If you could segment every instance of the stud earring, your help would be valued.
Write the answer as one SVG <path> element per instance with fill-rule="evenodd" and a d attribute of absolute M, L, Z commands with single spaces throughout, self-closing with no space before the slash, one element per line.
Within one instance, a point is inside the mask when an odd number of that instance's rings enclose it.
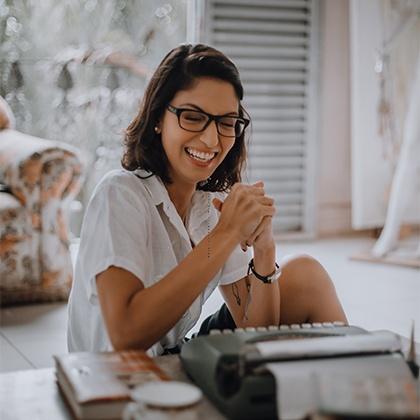
<path fill-rule="evenodd" d="M 160 134 L 161 131 L 159 127 L 157 126 L 155 126 L 154 129 L 155 133 Z"/>

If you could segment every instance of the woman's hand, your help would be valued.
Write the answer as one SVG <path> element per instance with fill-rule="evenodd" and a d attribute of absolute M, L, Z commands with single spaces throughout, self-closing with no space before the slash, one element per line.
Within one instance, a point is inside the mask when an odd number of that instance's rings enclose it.
<path fill-rule="evenodd" d="M 272 226 L 272 216 L 265 216 L 262 221 L 254 233 L 246 242 L 246 246 L 254 246 L 254 253 L 265 250 L 269 247 L 274 247 L 275 245 Z"/>
<path fill-rule="evenodd" d="M 239 229 L 239 237 L 242 249 L 245 250 L 247 246 L 254 246 L 254 251 L 267 249 L 267 246 L 274 246 L 274 240 L 272 232 L 272 217 L 275 213 L 274 200 L 265 196 L 264 188 L 264 183 L 260 181 L 250 186 L 241 184 L 235 184 L 224 203 L 217 198 L 213 200 L 213 204 L 218 211 L 221 212 L 219 223 L 222 226 L 229 221 L 234 224 L 233 229 Z"/>

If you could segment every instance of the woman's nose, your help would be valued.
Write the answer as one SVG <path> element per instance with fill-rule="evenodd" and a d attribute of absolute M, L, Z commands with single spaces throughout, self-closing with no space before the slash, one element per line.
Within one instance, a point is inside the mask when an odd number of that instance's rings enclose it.
<path fill-rule="evenodd" d="M 212 121 L 206 128 L 203 132 L 200 133 L 200 140 L 204 143 L 205 143 L 208 148 L 212 148 L 217 146 L 219 142 L 219 137 L 215 121 Z"/>

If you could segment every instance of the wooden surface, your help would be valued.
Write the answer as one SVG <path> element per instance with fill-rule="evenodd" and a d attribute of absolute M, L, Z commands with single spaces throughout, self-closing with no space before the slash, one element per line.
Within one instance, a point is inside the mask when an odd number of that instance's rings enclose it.
<path fill-rule="evenodd" d="M 48 369 L 28 370 L 18 371 L 0 374 L 0 420 L 39 420 L 52 419 L 56 420 L 73 419 L 61 395 L 55 380 L 55 368 L 46 368 Z M 166 371 L 173 379 L 191 383 L 183 370 L 178 356 L 173 355 L 154 358 L 160 367 Z M 195 418 L 209 420 L 221 420 L 226 419 L 205 397 L 201 402 L 194 406 Z M 407 339 L 402 338 L 403 349 L 405 353 L 409 343 Z M 420 363 L 419 348 L 418 344 L 417 349 L 417 359 Z"/>
<path fill-rule="evenodd" d="M 27 419 L 35 420 L 56 419 L 70 419 L 72 418 L 64 402 L 61 397 L 55 381 L 55 372 L 53 368 L 48 369 L 28 370 L 6 373 L 0 375 L 0 419 L 4 420 Z"/>
<path fill-rule="evenodd" d="M 0 374 L 0 420 L 39 420 L 52 419 L 57 420 L 72 419 L 70 411 L 62 398 L 55 380 L 55 368 L 46 368 L 48 369 L 26 370 Z M 178 356 L 164 356 L 155 359 L 160 366 L 174 379 L 186 382 L 191 382 L 182 370 L 180 361 Z M 215 420 L 221 420 L 226 419 L 211 404 L 204 396 L 203 400 L 192 408 L 196 413 L 195 417 L 198 419 Z"/>

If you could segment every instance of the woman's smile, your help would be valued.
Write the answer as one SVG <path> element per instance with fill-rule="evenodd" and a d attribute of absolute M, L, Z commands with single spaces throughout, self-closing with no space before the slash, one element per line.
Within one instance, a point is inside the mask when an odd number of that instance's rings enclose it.
<path fill-rule="evenodd" d="M 206 167 L 210 165 L 210 164 L 216 156 L 218 154 L 215 152 L 206 152 L 200 151 L 197 149 L 190 147 L 186 147 L 184 150 L 188 156 L 192 161 L 195 165 Z"/>

